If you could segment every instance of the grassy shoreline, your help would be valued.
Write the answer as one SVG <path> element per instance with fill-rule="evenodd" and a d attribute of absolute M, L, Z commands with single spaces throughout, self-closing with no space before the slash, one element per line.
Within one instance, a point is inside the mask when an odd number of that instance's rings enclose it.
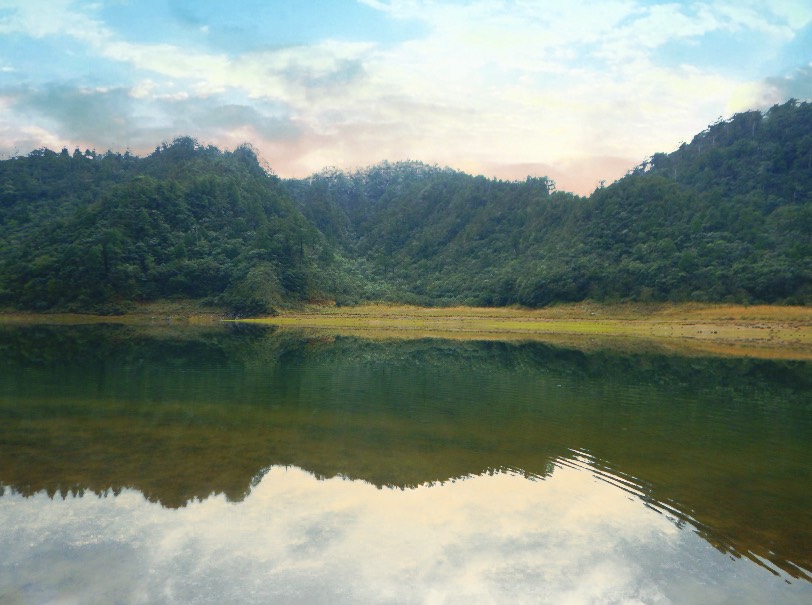
<path fill-rule="evenodd" d="M 0 324 L 66 324 L 113 323 L 135 325 L 218 325 L 224 322 L 234 322 L 270 325 L 283 330 L 305 330 L 322 335 L 350 335 L 368 338 L 437 338 L 479 340 L 536 340 L 584 348 L 603 347 L 664 350 L 686 354 L 708 354 L 793 359 L 812 359 L 812 307 L 752 306 L 684 303 L 678 304 L 604 304 L 588 302 L 558 305 L 541 309 L 457 307 L 424 308 L 404 305 L 368 304 L 351 307 L 328 305 L 310 305 L 284 310 L 274 317 L 228 319 L 225 310 L 202 306 L 194 301 L 163 301 L 134 306 L 127 314 L 115 316 L 0 312 Z"/>
<path fill-rule="evenodd" d="M 375 304 L 352 307 L 312 306 L 267 318 L 237 320 L 242 322 L 272 325 L 282 328 L 300 328 L 376 338 L 421 338 L 430 337 L 460 339 L 514 340 L 539 340 L 579 346 L 650 346 L 683 352 L 793 359 L 812 359 L 812 308 L 797 307 L 681 304 L 628 304 L 610 305 L 591 303 L 576 303 L 539 309 L 458 307 L 436 308 Z"/>
<path fill-rule="evenodd" d="M 225 309 L 205 306 L 196 301 L 160 301 L 145 303 L 135 303 L 119 315 L 69 312 L 30 312 L 14 310 L 0 310 L 0 324 L 56 324 L 73 325 L 105 323 L 109 324 L 152 325 L 165 323 L 182 324 L 217 324 L 229 317 Z"/>

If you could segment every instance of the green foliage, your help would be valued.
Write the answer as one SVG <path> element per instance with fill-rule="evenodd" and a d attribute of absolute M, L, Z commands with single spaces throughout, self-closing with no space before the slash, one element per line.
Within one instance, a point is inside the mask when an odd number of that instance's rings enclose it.
<path fill-rule="evenodd" d="M 812 300 L 812 104 L 791 101 L 766 112 L 747 112 L 717 123 L 671 154 L 656 154 L 623 179 L 584 198 L 558 192 L 547 178 L 507 183 L 415 163 L 383 164 L 351 174 L 327 170 L 306 180 L 286 183 L 301 209 L 343 252 L 364 262 L 369 278 L 388 299 L 426 304 L 542 305 L 588 298 L 603 300 L 806 303 Z"/>
<path fill-rule="evenodd" d="M 561 192 L 546 177 L 508 183 L 415 162 L 387 163 L 349 174 L 331 168 L 306 179 L 281 181 L 262 166 L 249 145 L 227 153 L 185 137 L 160 146 L 146 158 L 110 153 L 41 150 L 0 164 L 0 304 L 28 309 L 111 310 L 128 301 L 190 296 L 226 305 L 241 314 L 263 314 L 297 301 L 335 299 L 340 305 L 375 299 L 429 305 L 459 304 L 539 306 L 588 298 L 599 300 L 768 302 L 805 304 L 812 301 L 812 104 L 792 101 L 763 113 L 750 111 L 716 123 L 671 154 L 657 153 L 619 181 L 584 198 Z"/>
<path fill-rule="evenodd" d="M 318 254 L 324 239 L 293 205 L 278 178 L 264 171 L 251 148 L 242 147 L 230 153 L 199 145 L 192 139 L 181 138 L 143 159 L 109 153 L 99 156 L 78 153 L 59 155 L 46 150 L 0 163 L 0 179 L 5 193 L 0 211 L 0 238 L 4 253 L 0 264 L 3 304 L 32 309 L 109 310 L 126 301 L 179 297 L 205 298 L 232 306 L 237 311 L 267 313 L 286 300 L 318 295 L 318 280 L 313 276 L 329 269 L 329 257 Z"/>

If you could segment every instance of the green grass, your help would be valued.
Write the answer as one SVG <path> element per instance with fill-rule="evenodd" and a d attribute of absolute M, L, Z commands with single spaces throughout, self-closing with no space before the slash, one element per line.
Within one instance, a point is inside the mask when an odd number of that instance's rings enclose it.
<path fill-rule="evenodd" d="M 632 339 L 654 341 L 669 348 L 725 355 L 750 355 L 764 357 L 812 359 L 812 309 L 804 307 L 709 305 L 685 304 L 636 304 L 606 305 L 586 302 L 539 309 L 454 307 L 444 308 L 428 308 L 396 305 L 363 305 L 355 307 L 309 306 L 273 317 L 239 321 L 272 325 L 284 328 L 300 328 L 377 338 L 397 338 L 434 337 L 464 339 L 529 339 L 561 341 L 563 337 L 584 338 L 592 337 Z"/>
<path fill-rule="evenodd" d="M 368 304 L 351 307 L 328 305 L 306 305 L 296 309 L 282 310 L 280 315 L 238 321 L 271 325 L 284 329 L 305 329 L 338 334 L 350 334 L 368 338 L 443 338 L 477 340 L 536 340 L 553 341 L 579 347 L 594 347 L 599 338 L 602 346 L 617 346 L 621 338 L 624 346 L 653 346 L 686 352 L 800 359 L 812 359 L 812 307 L 715 305 L 703 304 L 644 304 L 640 303 L 608 304 L 583 302 L 536 309 L 512 307 L 419 307 L 403 305 Z M 59 323 L 63 324 L 114 323 L 150 326 L 160 330 L 169 325 L 181 328 L 190 325 L 208 326 L 221 324 L 226 316 L 224 310 L 205 307 L 194 301 L 161 301 L 135 306 L 125 315 L 105 316 L 70 314 L 0 313 L 0 323 Z"/>

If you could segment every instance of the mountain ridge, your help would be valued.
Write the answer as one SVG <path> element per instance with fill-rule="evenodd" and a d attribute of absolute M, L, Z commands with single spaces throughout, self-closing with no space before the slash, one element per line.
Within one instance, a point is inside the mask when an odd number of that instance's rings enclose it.
<path fill-rule="evenodd" d="M 280 179 L 261 164 L 250 144 L 225 152 L 183 136 L 142 158 L 125 154 L 39 150 L 0 164 L 0 305 L 19 309 L 117 312 L 129 302 L 179 297 L 194 298 L 244 314 L 272 313 L 278 307 L 309 300 L 334 300 L 340 304 L 377 300 L 428 305 L 460 304 L 537 306 L 587 299 L 606 301 L 682 301 L 805 304 L 812 301 L 812 104 L 793 100 L 764 112 L 745 112 L 716 123 L 670 154 L 656 153 L 614 183 L 583 197 L 558 190 L 548 177 L 506 182 L 415 162 L 383 163 L 351 173 L 328 169 L 304 179 Z"/>

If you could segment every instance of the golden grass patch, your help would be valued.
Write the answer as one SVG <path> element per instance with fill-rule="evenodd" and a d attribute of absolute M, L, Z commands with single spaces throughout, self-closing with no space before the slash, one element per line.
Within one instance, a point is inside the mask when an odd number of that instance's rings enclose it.
<path fill-rule="evenodd" d="M 350 334 L 378 338 L 405 338 L 426 337 L 501 340 L 551 340 L 556 337 L 630 338 L 657 342 L 670 349 L 725 355 L 769 357 L 793 359 L 812 359 L 812 308 L 802 307 L 752 306 L 681 304 L 632 304 L 608 305 L 585 302 L 539 309 L 455 307 L 430 308 L 401 305 L 368 304 L 354 307 L 310 306 L 273 317 L 242 321 L 288 327 L 327 330 L 337 334 Z"/>

